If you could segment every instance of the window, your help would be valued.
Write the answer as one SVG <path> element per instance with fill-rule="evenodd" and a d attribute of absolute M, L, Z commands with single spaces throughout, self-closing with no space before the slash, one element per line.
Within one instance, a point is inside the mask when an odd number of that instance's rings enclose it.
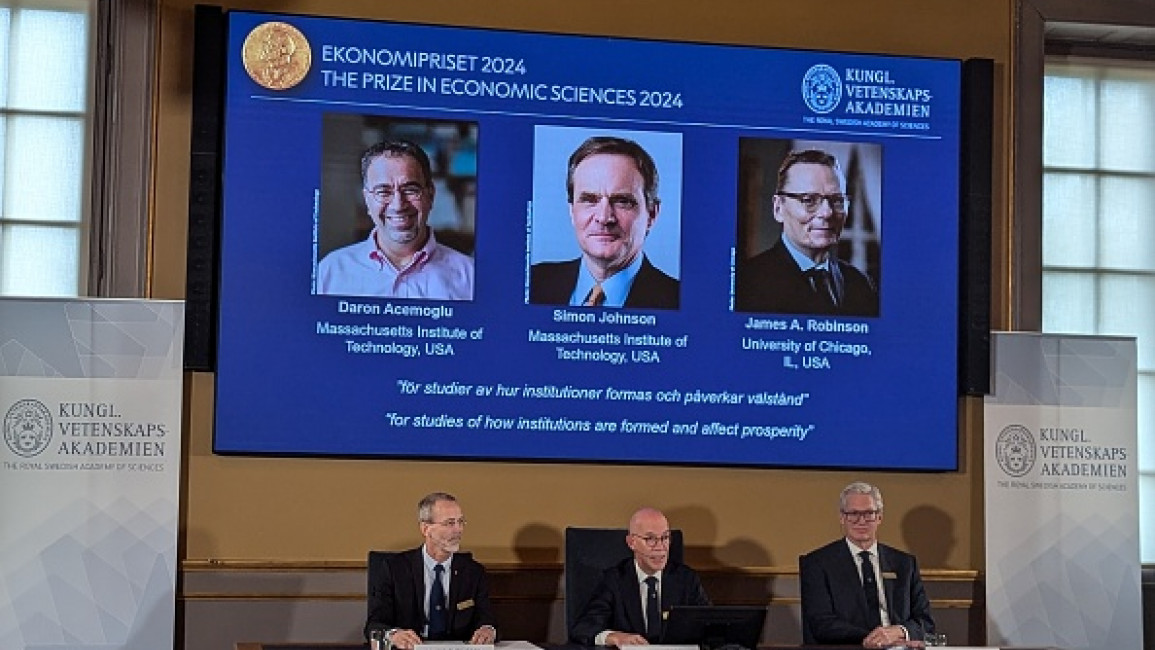
<path fill-rule="evenodd" d="M 1137 336 L 1138 350 L 1138 411 L 1141 561 L 1155 562 L 1155 465 L 1155 64 L 1071 60 L 1047 62 L 1044 85 L 1043 169 L 1043 330 L 1049 332 Z"/>
<path fill-rule="evenodd" d="M 85 216 L 88 194 L 86 181 L 89 156 L 90 22 L 86 0 L 42 2 L 0 0 L 0 295 L 47 296 L 74 296 L 81 293 L 81 263 L 85 246 Z"/>

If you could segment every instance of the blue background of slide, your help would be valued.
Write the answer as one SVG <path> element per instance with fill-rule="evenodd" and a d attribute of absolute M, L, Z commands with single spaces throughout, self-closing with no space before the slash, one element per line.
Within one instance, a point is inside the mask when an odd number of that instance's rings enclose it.
<path fill-rule="evenodd" d="M 216 452 L 597 461 L 602 462 L 949 470 L 957 468 L 957 372 L 960 65 L 959 61 L 554 35 L 233 12 L 230 16 L 227 85 L 215 443 Z M 314 206 L 321 184 L 322 116 L 333 111 L 479 123 L 474 301 L 442 303 L 312 295 Z M 537 125 L 673 133 L 681 137 L 681 196 L 663 197 L 681 204 L 681 309 L 628 311 L 656 316 L 657 326 L 554 323 L 555 307 L 525 304 L 527 212 L 533 198 L 535 129 Z M 737 224 L 738 138 L 779 138 L 873 143 L 883 147 L 881 317 L 821 319 L 841 324 L 868 324 L 869 334 L 750 331 L 743 326 L 751 317 L 806 322 L 808 318 L 732 312 L 730 291 Z M 842 74 L 849 69 L 886 70 L 895 87 L 929 90 L 928 119 L 877 117 L 921 123 L 922 129 L 816 124 L 814 117 L 845 117 L 846 93 L 836 111 L 824 115 L 807 108 L 802 91 L 803 76 L 820 63 Z M 678 93 L 680 109 L 327 87 L 321 70 L 368 72 L 463 80 L 629 89 Z M 241 62 L 241 44 L 253 28 L 269 20 L 287 21 L 305 34 L 312 48 L 312 68 L 303 82 L 287 91 L 268 91 L 250 80 Z M 528 340 L 531 330 L 687 337 L 685 347 L 656 348 L 660 362 L 622 364 L 558 359 L 556 345 Z M 483 329 L 481 340 L 452 341 L 453 355 L 406 358 L 393 354 L 347 353 L 345 340 L 424 345 L 434 340 L 318 335 L 318 323 Z M 524 62 L 524 75 L 347 64 L 325 60 L 325 46 L 469 54 Z M 399 381 L 508 387 L 543 386 L 651 391 L 651 401 L 589 400 L 402 394 Z M 617 431 L 561 432 L 516 428 L 395 426 L 389 413 L 411 417 L 563 419 L 617 424 Z M 744 350 L 743 339 L 833 341 L 869 346 L 870 356 L 828 355 L 830 369 L 788 368 L 780 352 Z M 680 399 L 692 391 L 808 395 L 802 406 L 684 404 Z M 341 313 L 342 302 L 390 307 L 450 307 L 453 316 L 439 319 Z M 807 437 L 703 435 L 712 422 L 740 431 L 808 431 Z M 622 433 L 621 421 L 668 424 L 666 433 Z M 640 348 L 570 344 L 565 347 L 629 353 Z M 679 391 L 674 403 L 656 401 L 661 391 Z M 688 425 L 696 434 L 673 435 L 674 424 Z"/>

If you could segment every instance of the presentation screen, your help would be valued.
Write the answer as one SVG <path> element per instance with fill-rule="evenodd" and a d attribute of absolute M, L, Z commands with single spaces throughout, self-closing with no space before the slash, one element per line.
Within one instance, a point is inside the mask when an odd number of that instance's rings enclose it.
<path fill-rule="evenodd" d="M 531 33 L 231 11 L 228 26 L 223 148 L 214 451 L 221 453 L 521 460 L 606 463 L 946 470 L 957 469 L 959 258 L 960 61 Z"/>

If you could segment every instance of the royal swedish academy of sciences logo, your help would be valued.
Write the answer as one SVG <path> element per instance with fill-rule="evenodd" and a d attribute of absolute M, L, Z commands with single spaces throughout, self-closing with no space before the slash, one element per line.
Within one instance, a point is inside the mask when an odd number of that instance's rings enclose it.
<path fill-rule="evenodd" d="M 1000 432 L 996 441 L 995 450 L 996 459 L 1001 469 L 1008 475 L 1015 478 L 1021 477 L 1028 473 L 1034 466 L 1037 455 L 1037 450 L 1034 437 L 1026 427 L 1019 425 L 1009 425 Z"/>
<path fill-rule="evenodd" d="M 807 106 L 815 113 L 826 114 L 837 108 L 841 99 L 842 89 L 842 84 L 840 76 L 834 68 L 825 64 L 817 64 L 808 69 L 802 80 L 802 96 Z"/>
<path fill-rule="evenodd" d="M 32 399 L 24 399 L 13 404 L 6 413 L 3 426 L 4 439 L 10 450 L 19 456 L 32 457 L 42 453 L 49 445 L 52 435 L 52 421 L 51 412 L 40 401 Z"/>

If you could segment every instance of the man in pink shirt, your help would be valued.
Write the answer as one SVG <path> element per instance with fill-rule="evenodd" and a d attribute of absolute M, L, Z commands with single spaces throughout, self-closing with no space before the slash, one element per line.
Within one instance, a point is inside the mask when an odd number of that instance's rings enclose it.
<path fill-rule="evenodd" d="M 437 242 L 428 222 L 435 195 L 429 158 L 421 147 L 406 140 L 388 140 L 372 145 L 362 156 L 363 197 L 368 214 L 375 227 L 367 239 L 336 250 L 325 256 L 319 264 L 316 293 L 323 294 L 440 300 L 473 300 L 474 270 L 472 258 Z"/>

